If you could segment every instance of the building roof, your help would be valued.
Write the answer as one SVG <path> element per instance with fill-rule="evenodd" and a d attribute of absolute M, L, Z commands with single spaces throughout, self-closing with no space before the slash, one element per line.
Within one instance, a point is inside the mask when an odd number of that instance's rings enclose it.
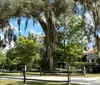
<path fill-rule="evenodd" d="M 98 55 L 96 53 L 96 48 L 90 48 L 92 49 L 88 49 L 88 51 L 85 51 L 85 52 L 87 56 L 88 61 L 90 59 L 97 59 L 98 57 Z"/>
<path fill-rule="evenodd" d="M 92 53 L 96 53 L 96 50 L 94 49 L 89 49 L 87 52 L 87 54 Z"/>

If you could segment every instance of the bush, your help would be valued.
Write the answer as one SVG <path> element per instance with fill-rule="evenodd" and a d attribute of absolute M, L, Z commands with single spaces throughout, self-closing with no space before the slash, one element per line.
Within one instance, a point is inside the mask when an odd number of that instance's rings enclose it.
<path fill-rule="evenodd" d="M 100 63 L 100 59 L 99 57 L 96 61 L 99 65 Z"/>
<path fill-rule="evenodd" d="M 83 69 L 86 64 L 88 63 L 85 62 L 76 62 L 71 65 L 77 68 L 75 69 Z"/>

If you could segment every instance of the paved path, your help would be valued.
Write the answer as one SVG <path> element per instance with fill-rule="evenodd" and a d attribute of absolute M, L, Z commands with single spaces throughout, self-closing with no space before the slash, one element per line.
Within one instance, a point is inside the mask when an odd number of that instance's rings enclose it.
<path fill-rule="evenodd" d="M 96 77 L 92 78 L 71 78 L 71 82 L 74 83 L 82 84 L 87 85 L 100 85 L 100 77 Z M 58 76 L 60 77 L 56 76 L 33 76 L 31 77 L 27 77 L 27 80 L 31 80 L 44 81 L 52 81 L 63 82 L 67 82 L 67 77 L 62 77 Z M 18 79 L 16 80 L 22 79 L 23 81 L 23 77 L 18 76 L 20 77 L 12 76 L 0 76 L 0 79 Z"/>

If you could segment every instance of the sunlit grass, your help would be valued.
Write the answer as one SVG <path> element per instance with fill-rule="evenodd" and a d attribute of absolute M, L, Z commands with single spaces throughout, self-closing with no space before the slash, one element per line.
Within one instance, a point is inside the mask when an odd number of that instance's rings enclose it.
<path fill-rule="evenodd" d="M 75 73 L 70 76 L 72 77 L 86 77 L 84 78 L 93 77 L 100 77 L 100 76 L 99 72 L 98 74 L 87 74 L 84 76 L 83 74 L 77 73 Z M 4 75 L 1 71 L 0 73 L 0 76 L 23 76 L 23 73 L 21 72 L 4 72 Z M 40 72 L 27 72 L 27 76 L 29 76 L 40 75 Z M 50 74 L 49 76 L 58 76 L 60 75 L 54 75 Z M 59 76 L 64 76 L 67 77 L 67 75 L 63 75 L 65 74 L 61 75 Z M 43 75 L 46 76 L 48 76 L 48 74 Z"/>
<path fill-rule="evenodd" d="M 19 76 L 23 74 L 20 72 L 3 72 L 5 73 L 1 72 L 0 71 L 0 76 Z"/>
<path fill-rule="evenodd" d="M 96 77 L 100 77 L 100 76 L 99 72 L 98 74 L 89 74 L 83 75 L 77 74 L 70 76 L 72 77 L 76 77 L 89 78 Z"/>
<path fill-rule="evenodd" d="M 22 76 L 24 74 L 21 72 L 4 72 L 4 75 L 3 72 L 0 72 L 0 76 Z M 40 75 L 40 72 L 27 72 L 27 76 Z"/>

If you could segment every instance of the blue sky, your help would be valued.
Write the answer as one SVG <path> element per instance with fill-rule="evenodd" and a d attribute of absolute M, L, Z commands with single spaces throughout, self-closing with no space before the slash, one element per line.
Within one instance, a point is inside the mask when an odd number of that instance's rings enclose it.
<path fill-rule="evenodd" d="M 90 43 L 86 45 L 88 46 L 86 47 L 93 48 L 94 43 L 93 45 L 93 43 Z"/>
<path fill-rule="evenodd" d="M 25 24 L 26 18 L 23 18 L 22 16 L 21 21 L 20 27 L 21 29 L 20 30 L 22 35 L 27 36 L 28 35 L 28 31 L 29 32 L 36 34 L 43 34 L 44 33 L 40 24 L 37 22 L 33 25 L 33 20 L 31 19 L 29 19 L 27 29 L 25 31 Z M 18 29 L 17 19 L 11 19 L 10 21 L 11 27 L 12 25 L 15 29 L 14 34 L 16 34 L 18 37 L 18 32 L 19 34 Z M 90 48 L 94 47 L 93 46 L 93 43 L 89 43 L 87 46 Z"/>
<path fill-rule="evenodd" d="M 33 20 L 31 19 L 29 19 L 27 29 L 25 31 L 25 24 L 26 18 L 21 17 L 21 22 L 20 27 L 21 29 L 20 30 L 22 35 L 27 36 L 28 35 L 28 31 L 29 32 L 36 34 L 43 34 L 43 31 L 41 26 L 37 21 L 33 26 Z M 11 19 L 10 21 L 11 27 L 12 25 L 15 29 L 14 34 L 16 34 L 18 37 L 18 28 L 17 19 Z"/>

